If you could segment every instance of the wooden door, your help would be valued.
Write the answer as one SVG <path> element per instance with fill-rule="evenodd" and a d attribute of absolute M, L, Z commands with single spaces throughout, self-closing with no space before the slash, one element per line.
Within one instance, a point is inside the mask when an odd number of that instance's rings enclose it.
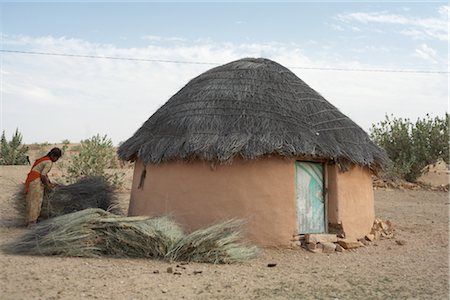
<path fill-rule="evenodd" d="M 296 175 L 297 215 L 299 234 L 316 233 L 325 233 L 325 216 L 324 185 L 323 166 L 321 163 L 305 162 L 296 161 Z"/>

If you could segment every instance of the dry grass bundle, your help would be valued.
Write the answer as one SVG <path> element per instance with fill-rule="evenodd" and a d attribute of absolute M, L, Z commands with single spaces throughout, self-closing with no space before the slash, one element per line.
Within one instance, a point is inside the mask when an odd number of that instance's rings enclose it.
<path fill-rule="evenodd" d="M 178 240 L 167 254 L 168 260 L 179 261 L 208 262 L 213 263 L 227 263 L 242 262 L 250 259 L 255 256 L 257 252 L 257 247 L 246 245 L 239 243 L 241 236 L 240 229 L 243 223 L 238 220 L 229 220 L 222 223 L 216 224 L 206 228 L 195 231 Z"/>
<path fill-rule="evenodd" d="M 103 238 L 100 242 L 102 250 L 102 254 L 107 255 L 123 257 L 143 257 L 148 258 L 163 259 L 175 241 L 179 240 L 183 235 L 183 230 L 173 221 L 167 217 L 154 218 L 146 217 L 118 217 L 114 216 L 107 219 L 98 219 L 93 229 L 100 234 Z"/>
<path fill-rule="evenodd" d="M 89 208 L 100 208 L 115 214 L 121 214 L 117 199 L 113 187 L 102 177 L 94 176 L 96 177 L 86 177 L 81 179 L 76 183 L 65 186 L 59 186 L 49 192 L 47 190 L 44 198 L 40 215 L 40 219 L 46 219 L 78 211 Z M 20 216 L 25 216 L 26 208 L 26 203 L 23 185 L 21 185 L 14 197 L 14 204 L 17 211 Z"/>
<path fill-rule="evenodd" d="M 168 217 L 123 217 L 115 215 L 100 209 L 88 209 L 49 219 L 39 224 L 32 230 L 13 243 L 6 246 L 5 250 L 10 253 L 20 254 L 74 256 L 79 257 L 93 257 L 105 255 L 120 257 L 139 257 L 177 261 L 189 261 L 215 263 L 231 263 L 244 261 L 256 256 L 257 248 L 239 243 L 241 222 L 235 221 L 228 221 L 185 235 L 180 227 Z"/>
<path fill-rule="evenodd" d="M 67 256 L 90 257 L 101 255 L 102 249 L 96 246 L 97 243 L 96 238 L 98 237 L 92 228 L 96 220 L 103 217 L 110 217 L 111 214 L 100 209 L 89 209 L 53 218 L 40 223 L 32 230 L 21 237 L 15 242 L 6 246 L 5 250 L 12 253 L 21 254 L 46 255 L 62 255 Z"/>

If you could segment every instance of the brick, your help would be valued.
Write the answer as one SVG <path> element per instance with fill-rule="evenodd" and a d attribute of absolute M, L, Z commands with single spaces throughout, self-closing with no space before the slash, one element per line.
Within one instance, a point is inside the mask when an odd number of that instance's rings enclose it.
<path fill-rule="evenodd" d="M 323 249 L 323 245 L 321 244 L 306 244 L 306 248 L 310 251 L 314 253 L 322 253 Z"/>
<path fill-rule="evenodd" d="M 340 245 L 339 244 L 335 244 L 336 246 L 336 247 L 335 251 L 340 252 L 344 252 L 344 248 Z"/>
<path fill-rule="evenodd" d="M 333 243 L 328 242 L 324 242 L 323 244 L 322 242 L 323 248 L 323 253 L 334 253 L 336 249 L 336 245 Z"/>
<path fill-rule="evenodd" d="M 362 245 L 359 241 L 355 240 L 351 240 L 343 239 L 338 241 L 338 244 L 344 248 L 345 249 L 352 249 L 361 247 Z"/>
<path fill-rule="evenodd" d="M 375 234 L 367 234 L 365 237 L 366 240 L 370 241 L 374 241 L 375 239 Z"/>
<path fill-rule="evenodd" d="M 313 244 L 329 242 L 332 243 L 337 242 L 337 238 L 336 234 L 307 234 L 306 233 L 305 238 L 306 243 L 310 243 Z"/>

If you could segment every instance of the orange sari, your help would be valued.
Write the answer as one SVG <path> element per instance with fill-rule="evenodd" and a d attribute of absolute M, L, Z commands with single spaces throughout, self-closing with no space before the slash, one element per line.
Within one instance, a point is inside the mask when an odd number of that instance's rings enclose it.
<path fill-rule="evenodd" d="M 29 185 L 30 183 L 38 178 L 40 178 L 41 175 L 42 174 L 37 171 L 36 171 L 32 169 L 40 163 L 46 160 L 51 160 L 49 156 L 45 156 L 36 160 L 32 167 L 30 172 L 28 173 L 27 178 L 25 184 L 25 193 L 28 193 Z"/>

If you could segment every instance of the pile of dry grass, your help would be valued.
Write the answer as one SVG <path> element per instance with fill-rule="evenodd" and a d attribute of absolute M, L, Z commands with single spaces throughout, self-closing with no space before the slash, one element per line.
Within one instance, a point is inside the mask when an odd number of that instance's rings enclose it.
<path fill-rule="evenodd" d="M 88 209 L 50 219 L 40 223 L 32 230 L 13 243 L 6 246 L 5 250 L 9 253 L 39 255 L 51 255 L 85 257 L 107 256 L 126 257 L 140 257 L 176 261 L 185 261 L 215 263 L 231 263 L 245 261 L 255 256 L 258 248 L 240 243 L 241 235 L 239 230 L 241 223 L 233 220 L 214 225 L 185 235 L 180 226 L 167 217 L 123 217 L 115 215 L 100 209 Z"/>
<path fill-rule="evenodd" d="M 114 188 L 102 177 L 94 176 L 96 177 L 86 177 L 81 179 L 76 183 L 65 186 L 59 186 L 51 191 L 46 191 L 43 201 L 41 213 L 39 218 L 43 220 L 82 210 L 89 208 L 100 208 L 116 214 L 121 214 Z M 24 189 L 22 184 L 14 196 L 14 204 L 17 211 L 20 216 L 24 217 L 26 213 L 26 203 Z"/>
<path fill-rule="evenodd" d="M 178 261 L 188 261 L 218 263 L 225 263 L 242 262 L 250 259 L 255 256 L 256 247 L 249 247 L 248 245 L 240 244 L 241 234 L 240 229 L 243 223 L 238 220 L 229 220 L 224 222 L 202 229 L 193 232 L 183 237 L 174 243 L 167 255 L 169 260 Z"/>

